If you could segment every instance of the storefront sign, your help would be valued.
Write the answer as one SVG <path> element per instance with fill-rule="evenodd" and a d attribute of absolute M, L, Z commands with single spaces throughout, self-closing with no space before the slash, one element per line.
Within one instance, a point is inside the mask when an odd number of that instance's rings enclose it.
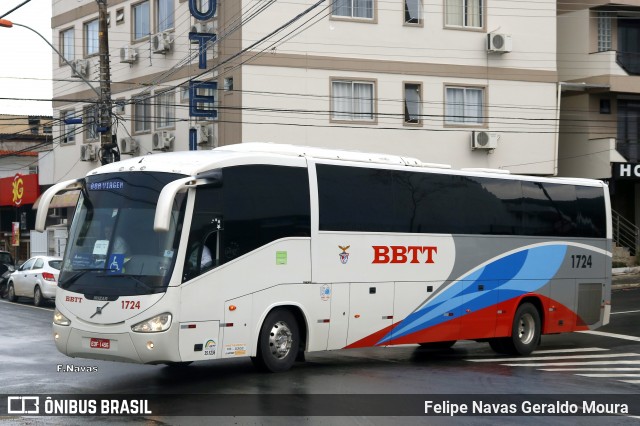
<path fill-rule="evenodd" d="M 31 174 L 25 175 L 17 174 L 13 177 L 5 178 L 0 179 L 0 206 L 13 206 L 18 207 L 20 206 L 34 203 L 40 194 L 38 183 L 38 174 Z"/>
<path fill-rule="evenodd" d="M 12 228 L 11 245 L 14 246 L 19 246 L 20 244 L 20 222 L 12 222 Z"/>

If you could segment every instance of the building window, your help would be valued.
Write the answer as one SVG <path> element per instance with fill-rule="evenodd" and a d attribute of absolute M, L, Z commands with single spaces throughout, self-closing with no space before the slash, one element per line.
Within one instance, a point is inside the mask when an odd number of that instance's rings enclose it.
<path fill-rule="evenodd" d="M 84 24 L 85 56 L 89 56 L 94 55 L 99 53 L 99 43 L 98 39 L 99 29 L 99 24 L 97 19 L 91 21 Z"/>
<path fill-rule="evenodd" d="M 344 17 L 373 19 L 373 0 L 334 0 L 332 8 L 332 16 Z"/>
<path fill-rule="evenodd" d="M 68 61 L 71 61 L 75 59 L 75 50 L 74 29 L 70 28 L 60 33 L 60 48 L 62 57 Z"/>
<path fill-rule="evenodd" d="M 606 12 L 599 12 L 597 17 L 598 33 L 598 52 L 603 52 L 612 50 L 612 19 L 610 14 Z"/>
<path fill-rule="evenodd" d="M 374 83 L 370 82 L 354 81 L 341 81 L 332 81 L 332 91 L 331 95 L 332 101 L 332 119 L 337 120 L 364 121 L 374 121 L 374 101 L 373 97 L 374 91 Z"/>
<path fill-rule="evenodd" d="M 171 90 L 169 91 L 163 92 L 157 95 L 156 102 L 156 128 L 161 129 L 171 128 L 175 127 L 175 92 Z"/>
<path fill-rule="evenodd" d="M 149 1 L 145 1 L 137 4 L 132 7 L 133 19 L 133 39 L 134 41 L 142 39 L 150 35 L 150 10 Z"/>
<path fill-rule="evenodd" d="M 422 103 L 421 94 L 422 88 L 420 83 L 404 83 L 404 122 L 407 124 L 422 124 Z"/>
<path fill-rule="evenodd" d="M 483 0 L 445 0 L 445 24 L 448 26 L 479 28 L 483 28 Z"/>
<path fill-rule="evenodd" d="M 60 124 L 61 128 L 60 135 L 62 144 L 66 144 L 75 143 L 76 124 L 67 124 L 66 120 L 75 118 L 75 111 L 71 110 L 66 111 L 62 111 Z"/>
<path fill-rule="evenodd" d="M 97 129 L 98 121 L 98 106 L 91 106 L 89 107 L 85 107 L 83 111 L 84 136 L 85 140 L 94 140 L 98 138 L 98 133 Z"/>
<path fill-rule="evenodd" d="M 169 30 L 174 28 L 174 7 L 173 0 L 156 0 L 156 27 L 158 32 Z"/>
<path fill-rule="evenodd" d="M 224 80 L 224 86 L 223 86 L 225 91 L 233 91 L 233 77 L 225 77 Z"/>
<path fill-rule="evenodd" d="M 611 103 L 610 99 L 600 99 L 599 101 L 600 107 L 599 105 L 599 110 L 600 114 L 611 114 Z"/>
<path fill-rule="evenodd" d="M 418 25 L 422 25 L 423 23 L 422 15 L 423 9 L 422 0 L 404 0 L 404 20 L 405 24 Z"/>
<path fill-rule="evenodd" d="M 125 21 L 124 9 L 122 8 L 120 8 L 116 10 L 116 25 L 119 25 L 124 23 Z"/>
<path fill-rule="evenodd" d="M 151 130 L 150 111 L 150 107 L 149 100 L 148 96 L 132 98 L 133 110 L 133 120 L 134 124 L 133 133 L 139 133 L 148 132 Z"/>
<path fill-rule="evenodd" d="M 483 113 L 484 107 L 484 88 L 466 87 L 446 87 L 445 91 L 446 95 L 445 103 L 446 113 L 445 122 L 448 124 L 482 124 L 484 121 Z"/>

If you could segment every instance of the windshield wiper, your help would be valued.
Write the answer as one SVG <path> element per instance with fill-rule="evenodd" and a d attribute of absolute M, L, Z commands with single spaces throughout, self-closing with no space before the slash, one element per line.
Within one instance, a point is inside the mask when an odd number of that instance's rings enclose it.
<path fill-rule="evenodd" d="M 88 268 L 86 269 L 81 269 L 77 271 L 74 275 L 67 279 L 63 281 L 59 281 L 59 286 L 61 286 L 61 288 L 67 288 L 72 284 L 77 281 L 80 277 L 84 275 L 88 272 L 105 271 L 105 269 L 103 268 Z"/>

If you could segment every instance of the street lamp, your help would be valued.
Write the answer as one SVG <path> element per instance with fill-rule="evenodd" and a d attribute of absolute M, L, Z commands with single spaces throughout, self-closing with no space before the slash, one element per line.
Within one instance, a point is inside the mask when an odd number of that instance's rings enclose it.
<path fill-rule="evenodd" d="M 80 76 L 81 79 L 100 97 L 100 92 L 87 80 L 83 77 L 81 73 L 76 73 L 76 67 L 70 62 L 43 36 L 37 31 L 30 27 L 26 25 L 16 23 L 9 20 L 4 19 L 0 19 L 0 27 L 12 28 L 14 26 L 22 27 L 27 29 L 33 32 L 45 41 L 62 60 L 68 65 L 69 65 L 76 75 Z"/>
<path fill-rule="evenodd" d="M 106 0 L 96 0 L 99 6 L 100 16 L 101 68 L 101 90 L 96 89 L 81 73 L 76 72 L 76 66 L 66 59 L 62 53 L 37 31 L 26 25 L 20 24 L 4 19 L 0 19 L 0 27 L 12 28 L 13 26 L 17 26 L 25 28 L 33 32 L 45 41 L 52 49 L 73 71 L 74 75 L 78 75 L 98 96 L 100 103 L 100 125 L 104 130 L 102 131 L 103 139 L 101 143 L 101 160 L 102 164 L 110 163 L 115 161 L 119 161 L 120 157 L 119 151 L 116 144 L 113 140 L 111 129 L 111 114 L 110 110 L 111 106 L 110 79 L 108 60 L 103 61 L 102 55 L 108 56 L 108 41 L 106 38 Z"/>

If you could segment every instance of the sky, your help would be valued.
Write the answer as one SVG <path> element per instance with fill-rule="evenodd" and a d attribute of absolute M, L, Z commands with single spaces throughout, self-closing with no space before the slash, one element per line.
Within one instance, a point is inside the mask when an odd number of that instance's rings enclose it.
<path fill-rule="evenodd" d="M 51 102 L 52 94 L 52 64 L 55 53 L 47 43 L 36 34 L 25 28 L 15 26 L 11 28 L 0 27 L 0 114 L 35 115 L 53 115 Z M 32 0 L 19 9 L 3 18 L 31 27 L 41 34 L 51 43 L 52 39 L 51 18 L 52 0 Z M 22 3 L 25 0 L 0 0 L 0 16 Z M 48 101 L 5 100 L 4 98 L 24 98 L 43 99 Z"/>

